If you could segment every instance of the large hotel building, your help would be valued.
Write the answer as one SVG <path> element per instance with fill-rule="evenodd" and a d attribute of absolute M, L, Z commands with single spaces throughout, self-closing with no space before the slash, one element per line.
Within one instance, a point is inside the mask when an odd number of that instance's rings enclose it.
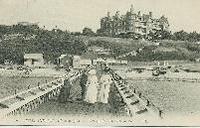
<path fill-rule="evenodd" d="M 169 31 L 169 24 L 168 19 L 164 16 L 162 16 L 159 18 L 158 19 L 154 18 L 152 12 L 149 12 L 149 14 L 141 14 L 140 10 L 138 13 L 134 12 L 133 5 L 131 5 L 130 11 L 126 11 L 128 12 L 124 15 L 120 15 L 118 11 L 116 13 L 114 16 L 110 16 L 110 13 L 108 12 L 106 17 L 103 17 L 101 20 L 100 29 L 96 31 L 99 32 L 97 33 L 107 36 L 113 36 L 121 34 L 129 33 L 133 33 L 137 35 L 142 35 L 140 36 L 146 37 L 150 32 L 154 33 L 157 31 L 159 31 L 164 30 Z"/>

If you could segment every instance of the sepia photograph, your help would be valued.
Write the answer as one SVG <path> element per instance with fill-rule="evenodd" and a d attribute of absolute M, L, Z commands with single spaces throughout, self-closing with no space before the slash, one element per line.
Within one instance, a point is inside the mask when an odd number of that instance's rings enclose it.
<path fill-rule="evenodd" d="M 195 127 L 200 126 L 200 15 L 199 0 L 0 0 L 0 126 L 96 126 L 157 127 Z"/>

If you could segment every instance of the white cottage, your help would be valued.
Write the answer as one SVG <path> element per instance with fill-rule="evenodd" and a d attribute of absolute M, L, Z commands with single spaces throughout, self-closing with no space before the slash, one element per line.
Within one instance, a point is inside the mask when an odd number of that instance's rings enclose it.
<path fill-rule="evenodd" d="M 31 54 L 25 54 L 24 57 L 24 64 L 25 66 L 34 67 L 44 67 L 44 61 L 43 54 L 38 53 L 35 53 Z"/>
<path fill-rule="evenodd" d="M 73 67 L 77 69 L 86 68 L 84 67 L 92 65 L 92 63 L 91 59 L 89 59 L 79 56 L 75 55 L 73 58 Z"/>

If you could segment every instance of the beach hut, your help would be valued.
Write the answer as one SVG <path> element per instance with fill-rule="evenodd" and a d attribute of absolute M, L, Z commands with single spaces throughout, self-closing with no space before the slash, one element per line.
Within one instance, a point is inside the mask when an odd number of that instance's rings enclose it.
<path fill-rule="evenodd" d="M 24 65 L 30 67 L 44 67 L 44 61 L 43 54 L 38 53 L 34 53 L 32 54 L 25 54 L 24 57 Z"/>

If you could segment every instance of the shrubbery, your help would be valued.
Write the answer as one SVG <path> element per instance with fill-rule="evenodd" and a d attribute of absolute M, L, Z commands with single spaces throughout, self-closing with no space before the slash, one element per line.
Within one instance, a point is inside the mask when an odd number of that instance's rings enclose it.
<path fill-rule="evenodd" d="M 40 28 L 36 25 L 28 26 L 16 25 L 10 26 L 0 25 L 0 64 L 2 64 L 6 61 L 11 61 L 17 64 L 23 64 L 23 57 L 25 53 L 43 53 L 45 58 L 46 62 L 54 63 L 55 58 L 56 58 L 62 54 L 68 53 L 69 54 L 75 54 L 80 55 L 86 52 L 88 46 L 93 46 L 93 45 L 102 47 L 106 49 L 110 49 L 111 57 L 116 57 L 125 53 L 135 50 L 136 52 L 139 48 L 143 48 L 146 44 L 146 49 L 143 49 L 142 52 L 138 52 L 137 56 L 127 56 L 126 59 L 130 60 L 147 61 L 160 60 L 171 59 L 186 60 L 184 59 L 194 60 L 195 57 L 199 57 L 200 49 L 199 45 L 190 42 L 195 42 L 200 41 L 200 34 L 195 32 L 189 33 L 182 31 L 173 33 L 165 31 L 159 31 L 155 34 L 151 33 L 148 35 L 152 38 L 149 38 L 150 41 L 146 41 L 147 44 L 140 40 L 136 40 L 143 38 L 133 33 L 119 35 L 120 38 L 134 38 L 135 40 L 112 38 L 107 38 L 103 39 L 99 37 L 89 28 L 84 28 L 82 33 L 71 33 L 67 31 L 63 31 L 58 29 L 51 30 L 51 31 Z M 167 47 L 182 47 L 188 51 L 185 52 L 176 48 L 174 48 L 178 50 L 171 52 L 153 52 L 154 47 L 150 47 L 148 43 L 157 40 L 161 40 L 160 46 Z M 92 36 L 96 36 L 94 40 L 88 40 Z M 164 42 L 165 38 L 166 39 L 171 41 Z M 176 42 L 186 41 L 183 43 L 176 43 Z M 87 36 L 83 39 L 81 35 Z M 13 37 L 8 39 L 7 37 Z M 87 39 L 86 43 L 84 39 Z M 134 37 L 137 36 L 137 38 Z"/>
<path fill-rule="evenodd" d="M 15 25 L 13 26 L 0 26 L 0 34 L 2 38 L 2 40 L 0 43 L 0 63 L 2 64 L 6 60 L 11 61 L 18 64 L 23 64 L 23 57 L 25 53 L 43 53 L 45 58 L 46 62 L 54 62 L 55 58 L 56 58 L 62 54 L 68 53 L 71 54 L 77 54 L 79 55 L 86 51 L 86 47 L 82 40 L 79 38 L 72 35 L 68 32 L 67 31 L 55 30 L 50 31 L 42 29 L 37 26 L 27 26 Z M 6 40 L 4 38 L 5 35 L 10 35 L 12 34 L 16 34 L 21 35 L 17 37 L 12 39 Z M 31 35 L 35 35 L 35 38 L 26 39 L 23 37 L 30 37 Z"/>

